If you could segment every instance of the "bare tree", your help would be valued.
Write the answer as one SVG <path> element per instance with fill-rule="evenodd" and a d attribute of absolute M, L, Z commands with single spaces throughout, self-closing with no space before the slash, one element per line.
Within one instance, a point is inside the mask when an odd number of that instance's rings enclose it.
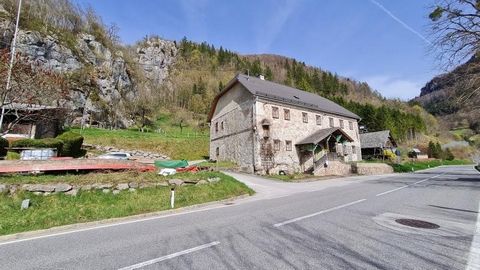
<path fill-rule="evenodd" d="M 445 67 L 451 67 L 480 52 L 480 0 L 438 0 L 429 16 L 431 20 L 431 34 L 433 38 L 433 44 L 435 49 L 438 53 L 439 60 L 447 66 Z"/>

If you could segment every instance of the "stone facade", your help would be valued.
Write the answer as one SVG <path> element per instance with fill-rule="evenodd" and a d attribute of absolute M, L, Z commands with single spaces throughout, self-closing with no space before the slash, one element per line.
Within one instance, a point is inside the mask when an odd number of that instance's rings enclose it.
<path fill-rule="evenodd" d="M 236 162 L 243 171 L 253 172 L 254 156 L 253 142 L 254 134 L 253 124 L 254 114 L 253 110 L 255 101 L 253 96 L 245 89 L 241 85 L 237 84 L 220 98 L 215 109 L 214 115 L 211 121 L 210 132 L 210 158 L 213 160 L 224 160 Z"/>
<path fill-rule="evenodd" d="M 394 172 L 392 167 L 386 164 L 382 163 L 355 163 L 357 164 L 353 164 L 352 168 L 354 172 L 360 175 L 374 175 L 385 174 L 389 174 Z"/>
<path fill-rule="evenodd" d="M 211 119 L 210 134 L 211 141 L 210 146 L 210 159 L 215 160 L 236 162 L 243 171 L 265 174 L 282 172 L 291 173 L 304 172 L 313 167 L 313 153 L 302 151 L 296 143 L 319 130 L 337 126 L 354 141 L 335 145 L 340 160 L 348 162 L 361 160 L 361 152 L 357 119 L 331 114 L 321 111 L 271 100 L 253 95 L 238 82 L 219 98 Z M 326 149 L 316 153 L 316 161 L 323 157 L 327 158 Z M 285 110 L 288 110 L 289 117 L 285 117 Z"/>

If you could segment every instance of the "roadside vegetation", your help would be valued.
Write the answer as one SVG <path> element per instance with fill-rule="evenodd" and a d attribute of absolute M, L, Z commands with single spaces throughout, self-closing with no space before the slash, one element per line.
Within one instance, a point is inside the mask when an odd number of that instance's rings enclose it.
<path fill-rule="evenodd" d="M 170 187 L 166 186 L 149 188 L 139 189 L 133 192 L 123 191 L 118 194 L 109 193 L 105 194 L 100 190 L 96 191 L 81 191 L 75 196 L 70 196 L 63 194 L 55 194 L 47 196 L 37 195 L 27 192 L 19 192 L 12 196 L 0 193 L 0 235 L 43 229 L 69 224 L 94 221 L 140 214 L 170 209 Z M 186 179 L 190 178 L 205 179 L 212 177 L 219 177 L 220 181 L 208 184 L 180 186 L 176 188 L 175 203 L 175 208 L 225 199 L 248 194 L 253 194 L 253 191 L 243 184 L 230 177 L 219 172 L 201 172 L 196 174 L 178 174 L 172 177 Z M 168 178 L 150 174 L 143 174 L 133 175 L 129 173 L 116 173 L 114 174 L 100 174 L 96 177 L 92 174 L 85 175 L 55 176 L 45 176 L 12 177 L 14 183 L 41 183 L 52 182 L 89 183 L 93 181 L 108 181 L 115 183 L 120 180 L 126 181 L 134 179 L 144 181 L 164 181 Z M 25 210 L 20 210 L 21 201 L 30 198 L 31 206 Z M 6 179 L 1 178 L 1 183 Z"/>
<path fill-rule="evenodd" d="M 391 164 L 394 170 L 394 172 L 410 172 L 414 171 L 427 169 L 445 165 L 473 165 L 472 161 L 468 160 L 429 160 L 427 161 L 410 161 L 398 164 Z"/>

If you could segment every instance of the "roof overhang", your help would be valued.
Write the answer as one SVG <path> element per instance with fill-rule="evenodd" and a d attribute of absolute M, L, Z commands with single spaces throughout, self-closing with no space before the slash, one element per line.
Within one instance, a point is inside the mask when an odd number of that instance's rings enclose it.
<path fill-rule="evenodd" d="M 324 140 L 325 139 L 333 135 L 340 135 L 348 141 L 351 142 L 355 141 L 352 138 L 340 128 L 338 127 L 332 127 L 334 128 L 322 129 L 310 135 L 295 144 L 298 145 L 317 144 Z"/>

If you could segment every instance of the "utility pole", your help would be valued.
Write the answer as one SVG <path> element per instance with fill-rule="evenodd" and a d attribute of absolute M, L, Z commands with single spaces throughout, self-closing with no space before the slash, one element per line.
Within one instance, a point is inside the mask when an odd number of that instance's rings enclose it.
<path fill-rule="evenodd" d="M 19 0 L 17 15 L 15 28 L 11 48 L 11 54 L 9 66 L 5 91 L 5 96 L 3 97 L 2 104 L 1 103 L 2 107 L 0 118 L 0 132 L 2 131 L 4 115 L 5 113 L 5 105 L 7 98 L 8 92 L 10 88 L 11 79 L 13 66 L 14 62 L 16 46 L 16 40 L 18 32 L 18 30 L 20 15 L 21 10 L 22 0 Z"/>

